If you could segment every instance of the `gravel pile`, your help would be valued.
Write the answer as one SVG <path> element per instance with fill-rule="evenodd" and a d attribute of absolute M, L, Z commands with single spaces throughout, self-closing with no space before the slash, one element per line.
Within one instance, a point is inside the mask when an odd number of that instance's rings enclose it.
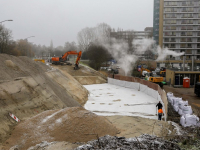
<path fill-rule="evenodd" d="M 146 134 L 144 134 L 136 138 L 131 138 L 127 139 L 124 137 L 109 136 L 109 135 L 102 137 L 97 140 L 91 141 L 84 145 L 78 147 L 74 150 L 108 150 L 112 149 L 121 150 L 136 150 L 141 149 L 156 150 L 167 149 L 174 150 L 178 150 L 181 148 L 175 143 L 173 143 L 162 139 L 155 136 L 153 136 Z"/>

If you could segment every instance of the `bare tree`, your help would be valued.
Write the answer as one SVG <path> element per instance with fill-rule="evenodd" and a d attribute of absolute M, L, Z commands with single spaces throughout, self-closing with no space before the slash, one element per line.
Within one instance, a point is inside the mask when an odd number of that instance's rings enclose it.
<path fill-rule="evenodd" d="M 82 51 L 86 51 L 88 49 L 92 42 L 94 42 L 96 37 L 95 38 L 94 30 L 95 32 L 94 28 L 89 28 L 87 27 L 83 29 L 79 32 L 78 33 L 77 37 L 78 41 L 79 47 Z"/>
<path fill-rule="evenodd" d="M 0 23 L 0 53 L 5 53 L 7 48 L 9 44 L 9 42 L 12 38 L 12 31 L 6 28 L 2 25 Z"/>
<path fill-rule="evenodd" d="M 95 43 L 96 44 L 100 44 L 100 45 L 105 42 L 107 42 L 110 38 L 111 27 L 105 23 L 100 23 L 102 24 L 98 24 L 96 27 L 92 28 L 87 27 L 83 29 L 80 32 L 79 31 L 77 36 L 79 47 L 82 51 L 87 51 L 90 45 Z"/>

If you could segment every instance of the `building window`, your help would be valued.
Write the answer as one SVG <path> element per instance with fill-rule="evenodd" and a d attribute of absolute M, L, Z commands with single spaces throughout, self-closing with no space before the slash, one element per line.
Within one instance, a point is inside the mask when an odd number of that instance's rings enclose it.
<path fill-rule="evenodd" d="M 186 6 L 187 5 L 185 0 L 184 2 L 183 0 L 182 5 L 182 6 Z"/>
<path fill-rule="evenodd" d="M 176 42 L 175 39 L 176 38 L 171 38 L 171 41 L 169 42 Z"/>
<path fill-rule="evenodd" d="M 165 38 L 164 40 L 165 42 L 169 42 L 169 38 Z"/>
<path fill-rule="evenodd" d="M 192 45 L 190 44 L 188 44 L 188 48 L 192 48 Z"/>
<path fill-rule="evenodd" d="M 171 47 L 169 48 L 175 48 L 175 44 L 171 44 Z"/>
<path fill-rule="evenodd" d="M 191 32 L 187 32 L 187 36 L 192 36 L 194 34 Z"/>
<path fill-rule="evenodd" d="M 191 38 L 187 38 L 187 42 L 192 42 L 192 39 Z"/>
<path fill-rule="evenodd" d="M 171 30 L 176 30 L 176 26 L 171 26 Z"/>
<path fill-rule="evenodd" d="M 182 26 L 181 29 L 182 30 L 186 30 L 187 29 L 186 26 Z"/>
<path fill-rule="evenodd" d="M 181 38 L 181 42 L 186 42 L 186 38 Z"/>
<path fill-rule="evenodd" d="M 181 44 L 180 48 L 181 47 L 182 48 L 186 48 L 186 44 Z"/>
<path fill-rule="evenodd" d="M 185 36 L 186 34 L 186 32 L 181 32 L 181 36 Z"/>
<path fill-rule="evenodd" d="M 167 44 L 165 44 L 164 47 L 169 47 L 169 45 Z"/>
<path fill-rule="evenodd" d="M 187 30 L 193 30 L 193 26 L 189 26 L 188 25 Z"/>

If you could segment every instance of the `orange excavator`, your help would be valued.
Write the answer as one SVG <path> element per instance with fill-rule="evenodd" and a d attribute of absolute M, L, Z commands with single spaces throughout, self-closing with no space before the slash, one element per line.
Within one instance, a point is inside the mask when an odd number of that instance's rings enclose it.
<path fill-rule="evenodd" d="M 75 51 L 70 51 L 66 52 L 63 56 L 62 54 L 62 57 L 52 57 L 52 64 L 56 64 L 55 65 L 67 63 L 67 61 L 66 63 L 68 55 L 77 55 L 77 57 L 75 65 L 74 70 L 76 70 L 80 67 L 78 67 L 79 63 L 82 53 L 82 51 L 79 52 Z M 69 62 L 68 64 L 70 64 Z"/>

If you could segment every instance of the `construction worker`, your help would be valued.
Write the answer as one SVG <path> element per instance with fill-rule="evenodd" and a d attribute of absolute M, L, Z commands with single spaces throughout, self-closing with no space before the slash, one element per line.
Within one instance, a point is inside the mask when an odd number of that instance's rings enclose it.
<path fill-rule="evenodd" d="M 161 109 L 159 109 L 158 112 L 158 120 L 161 120 L 162 118 L 162 114 L 164 116 L 163 110 Z"/>
<path fill-rule="evenodd" d="M 156 106 L 157 108 L 158 106 L 158 111 L 160 108 L 161 110 L 163 106 L 160 101 L 159 102 Z"/>

